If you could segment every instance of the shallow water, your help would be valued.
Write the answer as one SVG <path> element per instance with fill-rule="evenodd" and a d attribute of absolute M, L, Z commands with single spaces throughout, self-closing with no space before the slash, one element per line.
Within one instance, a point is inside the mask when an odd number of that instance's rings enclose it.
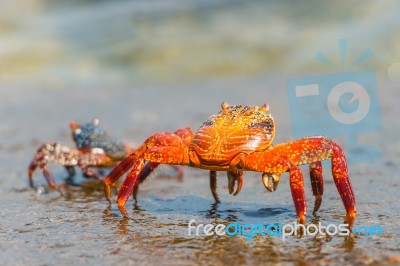
<path fill-rule="evenodd" d="M 399 202 L 397 190 L 400 186 L 400 150 L 398 113 L 399 83 L 389 79 L 386 73 L 388 66 L 396 60 L 395 45 L 398 21 L 394 15 L 399 6 L 376 5 L 376 10 L 343 5 L 334 9 L 339 14 L 330 16 L 328 9 L 313 18 L 304 17 L 305 3 L 293 11 L 288 3 L 271 4 L 235 2 L 232 6 L 223 1 L 212 4 L 193 1 L 184 8 L 177 4 L 164 5 L 160 2 L 151 8 L 143 2 L 118 1 L 114 6 L 105 0 L 91 9 L 86 6 L 67 6 L 65 10 L 56 5 L 34 9 L 18 20 L 5 10 L 0 35 L 4 49 L 1 54 L 0 115 L 0 264 L 5 265 L 129 264 L 152 265 L 220 265 L 224 264 L 241 265 L 269 264 L 286 265 L 373 265 L 400 264 Z M 315 71 L 315 64 L 309 62 L 316 50 L 337 39 L 344 28 L 350 37 L 373 24 L 369 34 L 361 34 L 354 39 L 355 50 L 373 47 L 376 57 L 369 66 L 377 69 L 383 129 L 378 132 L 367 133 L 360 137 L 360 142 L 372 144 L 382 152 L 381 160 L 370 163 L 349 163 L 350 176 L 357 200 L 357 218 L 354 226 L 382 226 L 384 236 L 290 236 L 284 241 L 278 237 L 257 237 L 247 242 L 244 236 L 188 236 L 188 222 L 193 219 L 198 223 L 294 223 L 296 216 L 289 188 L 288 175 L 283 175 L 277 191 L 271 194 L 262 186 L 259 173 L 246 173 L 242 192 L 235 197 L 228 194 L 225 173 L 219 173 L 218 187 L 221 203 L 216 206 L 209 191 L 208 171 L 185 168 L 184 180 L 179 180 L 168 167 L 162 166 L 140 187 L 138 204 L 134 206 L 132 198 L 126 203 L 129 218 L 123 218 L 114 202 L 110 208 L 104 197 L 101 183 L 83 178 L 77 170 L 76 186 L 71 186 L 65 180 L 67 173 L 61 166 L 51 164 L 51 170 L 67 196 L 63 197 L 49 188 L 39 172 L 35 173 L 36 190 L 28 187 L 27 168 L 36 149 L 43 143 L 56 141 L 72 147 L 68 126 L 69 121 L 86 122 L 97 116 L 108 132 L 136 146 L 154 132 L 173 131 L 180 126 L 190 126 L 195 130 L 210 115 L 218 111 L 222 100 L 232 104 L 261 104 L 268 102 L 277 124 L 276 143 L 292 140 L 286 90 L 286 79 Z M 329 171 L 329 164 L 325 170 L 325 191 L 321 208 L 317 215 L 307 215 L 307 223 L 338 224 L 344 220 L 345 211 Z M 310 211 L 314 203 L 310 184 L 305 177 L 307 205 Z M 329 52 L 338 46 L 335 42 L 324 51 Z M 270 17 L 263 13 L 266 7 L 272 9 Z M 137 26 L 133 32 L 128 31 L 132 21 Z M 301 33 L 295 20 L 305 28 Z M 125 29 L 115 32 L 112 26 Z M 317 48 L 311 43 L 320 40 Z M 117 193 L 116 187 L 113 192 L 113 202 Z M 283 20 L 279 12 L 288 15 Z M 345 149 L 347 143 L 339 138 Z"/>

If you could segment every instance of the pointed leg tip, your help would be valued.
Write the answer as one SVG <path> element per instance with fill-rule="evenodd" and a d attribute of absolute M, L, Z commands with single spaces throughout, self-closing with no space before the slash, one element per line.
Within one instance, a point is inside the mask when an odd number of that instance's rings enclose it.
<path fill-rule="evenodd" d="M 28 169 L 28 174 L 29 178 L 32 178 L 33 174 L 36 169 L 37 166 L 32 162 L 29 166 Z"/>
<path fill-rule="evenodd" d="M 306 214 L 300 213 L 302 214 L 298 214 L 298 223 L 301 224 L 305 224 L 306 222 Z"/>
<path fill-rule="evenodd" d="M 220 200 L 217 194 L 213 194 L 214 202 L 215 203 L 217 204 L 220 203 Z"/>
<path fill-rule="evenodd" d="M 129 216 L 126 209 L 124 205 L 122 205 L 119 203 L 118 202 L 118 207 L 120 211 L 123 216 L 123 217 L 128 218 Z"/>
<path fill-rule="evenodd" d="M 218 194 L 215 192 L 216 193 L 212 193 L 214 200 L 215 203 L 219 203 L 220 202 Z"/>
<path fill-rule="evenodd" d="M 35 188 L 35 186 L 32 179 L 30 177 L 29 181 L 29 185 L 31 188 Z"/>
<path fill-rule="evenodd" d="M 349 224 L 349 228 L 352 229 L 353 226 L 356 218 L 356 211 L 354 210 L 350 210 L 347 214 L 345 219 L 345 223 Z"/>
<path fill-rule="evenodd" d="M 60 196 L 65 197 L 65 195 L 63 191 L 61 189 L 57 188 L 57 190 L 60 194 Z"/>
<path fill-rule="evenodd" d="M 104 188 L 105 196 L 110 205 L 111 205 L 111 197 L 110 184 L 109 186 L 106 182 L 104 185 Z"/>
<path fill-rule="evenodd" d="M 138 195 L 137 194 L 133 194 L 132 196 L 134 201 L 134 204 L 138 204 Z"/>
<path fill-rule="evenodd" d="M 60 196 L 65 197 L 65 194 L 64 193 L 59 186 L 56 185 L 56 183 L 52 182 L 50 183 L 50 187 L 54 189 L 59 192 Z"/>
<path fill-rule="evenodd" d="M 320 196 L 316 196 L 315 199 L 314 207 L 313 212 L 313 214 L 317 214 L 315 213 L 319 210 L 322 203 L 322 197 Z"/>

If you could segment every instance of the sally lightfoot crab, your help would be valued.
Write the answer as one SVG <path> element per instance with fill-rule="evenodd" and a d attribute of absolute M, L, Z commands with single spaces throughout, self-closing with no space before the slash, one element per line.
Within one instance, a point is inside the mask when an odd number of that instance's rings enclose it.
<path fill-rule="evenodd" d="M 229 105 L 223 101 L 222 110 L 216 115 L 212 115 L 195 133 L 189 128 L 182 128 L 173 133 L 164 132 L 155 134 L 149 137 L 136 151 L 132 153 L 110 172 L 105 181 L 105 196 L 110 202 L 110 187 L 125 172 L 131 168 L 120 189 L 117 199 L 117 204 L 122 214 L 127 215 L 124 205 L 138 181 L 146 161 L 167 164 L 183 165 L 215 171 L 227 171 L 232 178 L 241 181 L 243 171 L 253 171 L 262 172 L 262 182 L 268 190 L 275 190 L 282 173 L 289 172 L 291 192 L 299 222 L 304 224 L 306 220 L 306 204 L 303 175 L 299 165 L 309 164 L 310 176 L 315 201 L 314 212 L 318 210 L 321 204 L 323 191 L 323 182 L 321 161 L 331 158 L 333 178 L 346 210 L 346 222 L 352 226 L 356 216 L 356 203 L 348 173 L 345 156 L 340 146 L 332 140 L 320 136 L 310 137 L 272 146 L 272 142 L 275 134 L 275 125 L 267 104 L 260 107 L 256 106 Z"/>
<path fill-rule="evenodd" d="M 102 177 L 90 167 L 102 168 L 115 166 L 123 160 L 126 156 L 135 150 L 131 147 L 110 137 L 103 128 L 99 126 L 99 119 L 94 119 L 91 123 L 81 124 L 74 122 L 69 123 L 72 134 L 73 141 L 74 141 L 77 149 L 73 149 L 58 143 L 50 143 L 42 145 L 37 151 L 28 169 L 29 182 L 31 187 L 34 187 L 33 180 L 33 173 L 38 166 L 50 186 L 63 194 L 61 190 L 55 182 L 52 174 L 48 166 L 49 163 L 55 163 L 65 166 L 71 179 L 75 174 L 74 166 L 80 167 L 85 177 L 91 177 L 102 180 Z M 152 162 L 147 164 L 140 177 L 141 182 L 146 178 L 160 163 Z M 182 176 L 182 170 L 175 166 L 173 166 L 180 178 Z M 138 186 L 140 182 L 139 181 L 135 188 L 134 198 L 138 190 Z"/>

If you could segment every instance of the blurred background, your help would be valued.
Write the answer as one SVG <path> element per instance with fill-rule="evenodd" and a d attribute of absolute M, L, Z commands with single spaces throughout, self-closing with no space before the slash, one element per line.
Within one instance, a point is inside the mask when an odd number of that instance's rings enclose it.
<path fill-rule="evenodd" d="M 3 109 L 8 111 L 9 117 L 20 108 L 29 108 L 24 103 L 27 97 L 39 97 L 35 102 L 42 101 L 46 115 L 52 115 L 46 111 L 57 109 L 51 102 L 71 100 L 63 113 L 68 117 L 74 117 L 72 109 L 103 104 L 103 112 L 80 112 L 76 119 L 88 119 L 109 114 L 116 119 L 120 116 L 119 124 L 136 123 L 152 120 L 161 123 L 160 128 L 171 130 L 190 121 L 174 123 L 177 113 L 169 111 L 175 103 L 182 105 L 179 114 L 193 109 L 198 111 L 205 108 L 197 94 L 205 95 L 213 109 L 204 111 L 204 115 L 217 110 L 220 102 L 232 99 L 233 103 L 258 104 L 268 101 L 282 117 L 288 117 L 285 87 L 288 79 L 307 75 L 336 72 L 343 70 L 371 69 L 377 72 L 380 83 L 389 81 L 392 86 L 400 83 L 400 49 L 398 45 L 399 7 L 396 1 L 378 2 L 374 1 L 358 2 L 339 1 L 334 4 L 324 4 L 317 1 L 299 1 L 294 4 L 290 1 L 173 1 L 45 1 L 16 1 L 1 1 L 0 18 L 0 87 L 4 100 Z M 339 39 L 348 39 L 346 63 L 343 67 L 340 62 Z M 369 49 L 374 52 L 372 57 L 355 67 L 350 66 L 364 52 Z M 316 52 L 324 53 L 337 67 L 331 67 L 315 59 Z M 129 105 L 131 116 L 125 117 L 121 110 L 111 104 L 114 99 L 118 105 Z M 39 110 L 35 109 L 29 120 L 36 120 L 42 118 Z M 54 95 L 50 102 L 44 99 Z M 6 106 L 13 101 L 14 105 Z"/>
<path fill-rule="evenodd" d="M 400 125 L 397 118 L 400 80 L 400 4 L 396 1 L 336 1 L 329 4 L 314 0 L 287 1 L 203 0 L 180 1 L 74 0 L 67 1 L 53 0 L 2 0 L 0 4 L 0 196 L 1 205 L 0 259 L 8 265 L 29 262 L 35 264 L 77 261 L 81 263 L 130 263 L 140 258 L 143 263 L 172 263 L 185 264 L 206 258 L 213 264 L 254 264 L 263 262 L 266 245 L 273 261 L 298 265 L 341 262 L 363 264 L 396 263 L 400 261 L 399 236 L 395 229 L 399 217 L 395 187 L 398 187 L 400 146 L 397 134 Z M 376 146 L 382 153 L 382 160 L 371 164 L 350 165 L 350 169 L 359 205 L 359 224 L 383 224 L 390 232 L 386 238 L 334 239 L 297 239 L 283 244 L 278 241 L 259 241 L 255 244 L 234 240 L 235 248 L 225 239 L 205 238 L 189 239 L 184 235 L 188 214 L 203 222 L 211 222 L 204 214 L 211 203 L 207 178 L 197 178 L 206 173 L 188 170 L 184 182 L 150 180 L 144 187 L 142 207 L 151 214 L 129 213 L 143 218 L 123 220 L 115 206 L 107 212 L 101 188 L 84 195 L 75 189 L 67 201 L 53 192 L 42 195 L 28 189 L 26 169 L 36 149 L 43 143 L 54 141 L 73 147 L 67 123 L 73 120 L 83 123 L 97 116 L 108 132 L 136 146 L 155 131 L 171 131 L 186 124 L 196 129 L 209 115 L 217 112 L 223 99 L 229 103 L 260 105 L 268 101 L 277 123 L 277 143 L 292 139 L 286 81 L 297 77 L 367 69 L 376 71 L 383 130 L 364 136 L 362 141 Z M 237 198 L 226 194 L 226 179 L 221 177 L 221 194 L 224 202 L 217 217 L 226 220 L 234 211 L 238 220 L 263 219 L 294 221 L 294 213 L 287 178 L 282 181 L 280 194 L 267 194 L 259 185 L 259 177 L 250 175 L 245 184 L 247 188 Z M 324 222 L 339 222 L 344 211 L 334 184 L 329 176 L 327 197 L 321 211 Z M 338 39 L 348 39 L 346 62 L 342 67 Z M 374 55 L 355 67 L 350 66 L 369 48 Z M 53 166 L 57 183 L 63 183 L 64 171 L 61 166 Z M 336 67 L 325 64 L 315 59 L 317 51 L 326 55 Z M 43 258 L 36 255 L 38 246 L 50 255 Z M 309 207 L 313 204 L 309 184 L 306 190 Z M 40 173 L 36 173 L 36 182 L 46 184 Z M 156 230 L 152 234 L 142 232 L 143 227 Z M 264 208 L 266 197 L 273 214 Z M 105 236 L 104 241 L 97 242 L 99 232 Z M 200 199 L 189 197 L 195 190 Z M 170 235 L 160 240 L 160 233 Z M 252 206 L 255 212 L 244 212 Z M 276 202 L 280 209 L 274 213 Z M 84 239 L 84 243 L 76 244 L 79 239 Z"/>
<path fill-rule="evenodd" d="M 355 2 L 339 1 L 332 5 L 324 4 L 319 1 L 271 1 L 194 1 L 124 1 L 57 1 L 28 1 L 1 1 L 0 39 L 1 43 L 1 83 L 26 82 L 32 86 L 64 88 L 70 86 L 95 86 L 102 87 L 129 86 L 133 88 L 139 83 L 190 82 L 213 78 L 225 78 L 235 76 L 259 76 L 271 72 L 276 72 L 289 77 L 304 72 L 320 71 L 321 64 L 313 58 L 318 49 L 338 60 L 337 40 L 343 37 L 350 40 L 349 60 L 356 59 L 365 49 L 372 49 L 377 55 L 362 68 L 374 67 L 385 77 L 388 67 L 399 58 L 398 36 L 396 32 L 399 26 L 397 1 L 378 2 L 374 1 Z"/>

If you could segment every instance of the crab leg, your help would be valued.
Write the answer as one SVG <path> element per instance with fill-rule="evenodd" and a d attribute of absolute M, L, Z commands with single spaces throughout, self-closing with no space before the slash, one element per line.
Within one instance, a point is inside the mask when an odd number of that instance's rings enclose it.
<path fill-rule="evenodd" d="M 149 175 L 153 172 L 156 167 L 158 167 L 159 163 L 157 163 L 149 162 L 149 164 L 148 162 L 140 173 L 139 172 L 138 181 L 133 188 L 132 195 L 136 203 L 137 201 L 137 197 L 139 186 L 140 184 L 144 182 Z"/>
<path fill-rule="evenodd" d="M 227 172 L 228 182 L 228 187 L 229 193 L 234 195 L 235 197 L 241 191 L 243 183 L 243 171 L 229 171 Z M 211 169 L 210 174 L 210 188 L 213 196 L 216 203 L 220 202 L 218 195 L 216 191 L 217 187 L 217 172 Z M 235 192 L 235 184 L 237 181 L 237 187 Z"/>
<path fill-rule="evenodd" d="M 137 197 L 139 186 L 140 184 L 144 182 L 149 175 L 153 172 L 156 167 L 158 167 L 159 163 L 157 163 L 149 162 L 149 164 L 148 162 L 140 173 L 138 179 L 139 179 L 137 183 L 135 185 L 133 189 L 132 195 L 135 201 L 137 202 Z M 177 167 L 173 169 L 176 169 L 180 172 L 179 175 L 181 178 L 181 172 L 183 171 L 179 168 Z"/>
<path fill-rule="evenodd" d="M 43 166 L 45 167 L 41 168 L 42 172 L 46 179 L 49 185 L 53 188 L 57 190 L 62 194 L 61 190 L 60 190 L 56 184 L 52 175 L 50 171 L 49 171 L 47 166 Z"/>
<path fill-rule="evenodd" d="M 133 166 L 134 166 L 137 160 L 143 160 L 143 159 L 152 163 L 177 164 L 188 164 L 188 151 L 186 143 L 189 142 L 193 132 L 188 128 L 182 128 L 173 133 L 164 132 L 156 134 L 150 137 L 133 153 L 132 153 L 110 172 L 105 181 L 105 196 L 110 203 L 110 187 L 127 171 Z M 141 170 L 143 170 L 144 164 L 136 176 L 136 174 L 129 175 L 125 178 L 131 181 L 126 181 L 130 184 L 124 190 L 120 190 L 118 198 L 118 205 L 123 206 L 137 183 L 138 176 Z M 157 164 L 149 165 L 149 169 L 146 169 L 144 175 L 153 167 Z M 137 171 L 134 167 L 131 171 Z M 141 167 L 136 166 L 138 170 Z"/>
<path fill-rule="evenodd" d="M 33 174 L 37 167 L 40 168 L 48 183 L 51 187 L 57 190 L 62 194 L 61 190 L 57 186 L 51 173 L 47 165 L 52 162 L 64 165 L 68 172 L 69 176 L 73 176 L 75 172 L 73 167 L 77 166 L 88 176 L 101 180 L 100 175 L 91 169 L 88 165 L 93 166 L 101 165 L 103 166 L 112 165 L 112 162 L 110 158 L 104 155 L 99 154 L 83 153 L 79 151 L 71 149 L 58 143 L 43 144 L 37 151 L 28 169 L 28 174 L 30 186 L 33 187 Z"/>
<path fill-rule="evenodd" d="M 220 201 L 216 190 L 217 188 L 217 172 L 212 170 L 209 174 L 210 182 L 210 188 L 213 196 L 216 203 L 219 203 Z"/>
<path fill-rule="evenodd" d="M 117 199 L 118 208 L 119 208 L 121 212 L 124 216 L 128 216 L 126 210 L 124 206 L 135 186 L 138 180 L 139 175 L 145 164 L 143 159 L 139 159 L 134 163 L 133 167 L 130 172 L 129 172 L 120 189 Z"/>
<path fill-rule="evenodd" d="M 276 155 L 271 152 L 266 153 L 254 153 L 247 157 L 244 163 L 246 169 L 258 171 L 255 169 L 260 166 L 259 165 L 260 160 L 265 160 L 266 164 L 265 163 L 266 167 L 262 169 L 257 169 L 265 173 L 271 173 L 278 174 L 289 171 L 290 173 L 290 188 L 299 223 L 305 224 L 306 220 L 307 209 L 306 204 L 306 198 L 304 194 L 304 187 L 303 174 L 298 166 L 293 163 L 284 157 L 280 157 L 280 155 Z"/>
<path fill-rule="evenodd" d="M 267 150 L 269 151 L 263 152 L 253 153 L 247 157 L 243 163 L 245 169 L 248 170 L 260 171 L 264 173 L 268 173 L 270 175 L 278 175 L 289 170 L 290 174 L 290 182 L 291 192 L 299 222 L 304 224 L 306 220 L 306 202 L 304 190 L 304 186 L 303 175 L 301 169 L 295 164 L 289 160 L 285 157 L 282 157 L 279 153 L 275 154 L 272 150 Z M 260 166 L 263 165 L 264 167 Z"/>
<path fill-rule="evenodd" d="M 141 184 L 159 165 L 161 163 L 152 162 L 148 162 L 150 163 L 147 163 L 141 172 L 139 178 Z M 169 165 L 178 173 L 178 177 L 180 180 L 183 176 L 183 170 L 179 167 L 175 165 Z"/>
<path fill-rule="evenodd" d="M 321 162 L 316 162 L 311 164 L 310 165 L 310 174 L 311 184 L 314 197 L 315 195 L 315 200 L 313 214 L 315 214 L 319 209 L 321 205 L 322 201 L 323 189 L 324 191 L 323 180 L 322 171 L 323 171 L 322 167 Z"/>
<path fill-rule="evenodd" d="M 68 173 L 68 177 L 72 177 L 76 175 L 75 167 L 73 166 L 65 166 L 65 170 L 66 169 Z"/>
<path fill-rule="evenodd" d="M 104 186 L 105 196 L 108 202 L 111 204 L 111 186 L 127 171 L 132 167 L 135 162 L 135 153 L 131 153 L 133 154 L 127 155 L 129 156 L 122 161 L 121 161 L 119 165 L 117 166 L 109 173 L 104 182 L 105 182 Z"/>
<path fill-rule="evenodd" d="M 229 171 L 227 172 L 228 182 L 228 189 L 229 193 L 234 195 L 235 197 L 241 191 L 243 183 L 243 171 Z M 216 191 L 217 187 L 217 172 L 213 170 L 211 170 L 209 175 L 210 179 L 210 188 L 213 196 L 216 203 L 220 202 L 218 195 Z M 235 184 L 237 181 L 237 187 L 235 192 Z"/>
<path fill-rule="evenodd" d="M 354 222 L 356 215 L 356 202 L 355 198 L 349 178 L 348 172 L 347 165 L 344 154 L 340 146 L 333 142 L 332 143 L 332 172 L 335 184 L 338 190 L 343 202 L 346 209 L 347 210 L 346 221 L 351 227 Z"/>
<path fill-rule="evenodd" d="M 126 216 L 126 211 L 124 206 L 135 186 L 139 180 L 140 173 L 143 169 L 145 160 L 152 162 L 159 162 L 159 160 L 163 160 L 168 164 L 183 164 L 183 155 L 185 152 L 184 148 L 180 147 L 166 147 L 154 147 L 145 151 L 133 164 L 133 167 L 128 174 L 121 187 L 117 199 L 117 203 L 119 208 L 122 213 Z"/>
<path fill-rule="evenodd" d="M 315 187 L 317 195 L 322 194 L 322 174 L 318 166 L 318 162 L 331 158 L 332 162 L 332 172 L 333 178 L 346 210 L 346 221 L 351 227 L 354 221 L 356 214 L 356 204 L 354 195 L 349 178 L 348 173 L 345 156 L 340 146 L 331 140 L 321 137 L 312 137 L 297 140 L 286 144 L 277 145 L 270 149 L 260 152 L 256 152 L 246 157 L 241 163 L 244 170 L 248 170 L 259 171 L 264 173 L 277 174 L 290 170 L 291 185 L 293 198 L 294 198 L 300 221 L 302 220 L 300 211 L 302 207 L 297 205 L 296 201 L 301 202 L 302 200 L 300 194 L 297 189 L 301 186 L 300 173 L 294 166 L 299 165 L 317 163 L 311 167 L 316 166 L 312 172 L 317 184 Z"/>
<path fill-rule="evenodd" d="M 127 171 L 133 166 L 134 162 L 135 154 L 131 154 L 126 158 L 116 167 L 111 171 L 105 180 L 105 194 L 108 201 L 110 202 L 111 195 L 110 194 L 110 187 Z M 135 200 L 137 200 L 137 196 L 139 185 L 145 181 L 149 175 L 153 172 L 155 168 L 159 166 L 160 163 L 152 162 L 148 162 L 145 166 L 139 175 L 138 180 L 133 189 L 132 195 Z M 183 173 L 182 169 L 175 165 L 171 165 L 172 168 L 178 172 L 178 177 L 182 179 Z"/>
<path fill-rule="evenodd" d="M 139 185 L 144 182 L 149 175 L 154 171 L 154 169 L 158 167 L 160 163 L 154 162 L 150 162 L 145 165 L 145 166 L 139 175 L 139 181 L 134 187 L 132 195 L 136 202 Z M 181 139 L 186 145 L 190 143 L 193 133 L 189 128 L 181 128 L 179 129 L 173 133 L 181 138 Z M 183 173 L 184 175 L 183 169 L 175 165 L 169 165 L 178 173 L 178 177 L 180 181 L 182 181 Z"/>
<path fill-rule="evenodd" d="M 303 175 L 301 169 L 297 166 L 293 164 L 290 164 L 290 184 L 292 196 L 298 218 L 299 223 L 300 223 L 304 224 L 306 220 L 306 202 L 304 190 L 304 186 Z"/>
<path fill-rule="evenodd" d="M 37 167 L 37 163 L 36 163 L 33 161 L 32 161 L 28 168 L 28 178 L 30 187 L 33 188 L 34 186 L 33 178 L 33 174 Z"/>
<path fill-rule="evenodd" d="M 306 204 L 306 200 L 304 190 L 304 181 L 302 172 L 300 168 L 296 165 L 284 157 L 280 157 L 273 159 L 275 166 L 264 172 L 271 173 L 271 172 L 274 174 L 266 174 L 271 176 L 273 180 L 273 186 L 270 191 L 274 191 L 278 185 L 280 174 L 283 172 L 289 171 L 290 175 L 290 184 L 291 192 L 296 211 L 298 218 L 299 223 L 305 224 L 307 211 Z M 266 185 L 266 189 L 270 188 L 270 184 Z M 265 184 L 265 175 L 263 175 L 264 186 Z M 278 169 L 278 172 L 273 172 L 273 171 Z"/>
<path fill-rule="evenodd" d="M 47 166 L 42 166 L 44 167 L 40 167 L 43 174 L 48 183 L 51 187 L 59 192 L 62 196 L 64 195 L 60 188 L 57 186 L 54 180 L 53 176 L 50 171 L 49 171 Z"/>
<path fill-rule="evenodd" d="M 81 158 L 77 161 L 77 166 L 81 169 L 83 173 L 89 177 L 92 177 L 98 180 L 103 180 L 101 176 L 95 171 L 90 168 L 89 166 L 108 166 L 113 164 L 113 161 L 108 156 L 101 154 L 81 153 L 79 157 Z"/>
<path fill-rule="evenodd" d="M 151 173 L 158 167 L 160 163 L 150 162 L 149 163 L 148 162 L 140 173 L 138 179 L 139 177 L 139 179 L 134 188 L 132 194 L 132 195 L 136 202 L 137 200 L 137 195 L 138 193 L 139 185 L 144 182 Z M 177 178 L 178 177 L 181 182 L 183 177 L 183 169 L 175 165 L 170 165 L 178 174 Z"/>
<path fill-rule="evenodd" d="M 45 144 L 39 147 L 28 169 L 28 174 L 30 186 L 34 188 L 33 178 L 33 174 L 37 167 L 41 170 L 47 181 L 50 186 L 58 191 L 62 194 L 61 190 L 59 188 L 56 184 L 52 175 L 47 165 L 51 162 L 59 163 L 68 166 L 72 166 L 76 165 L 77 152 L 69 148 L 58 143 L 52 143 L 50 144 Z"/>

